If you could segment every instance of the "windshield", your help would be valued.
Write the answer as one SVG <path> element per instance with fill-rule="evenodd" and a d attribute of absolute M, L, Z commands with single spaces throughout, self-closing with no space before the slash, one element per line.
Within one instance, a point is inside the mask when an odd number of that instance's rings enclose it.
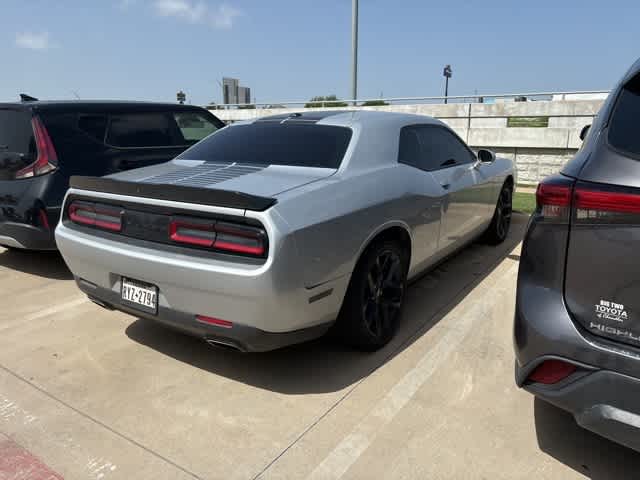
<path fill-rule="evenodd" d="M 315 124 L 310 125 L 257 122 L 252 124 L 231 126 L 215 133 L 186 151 L 177 158 L 183 159 L 202 160 L 211 162 L 298 166 L 329 168 L 335 169 L 339 167 L 353 134 L 350 128 Z"/>

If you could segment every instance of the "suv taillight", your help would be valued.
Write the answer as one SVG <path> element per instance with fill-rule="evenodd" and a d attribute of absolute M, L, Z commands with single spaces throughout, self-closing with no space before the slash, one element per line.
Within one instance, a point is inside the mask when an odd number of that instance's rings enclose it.
<path fill-rule="evenodd" d="M 580 223 L 611 223 L 636 224 L 640 223 L 640 191 L 621 187 L 588 184 L 580 181 L 576 186 L 574 193 L 573 207 L 575 211 L 575 222 Z"/>
<path fill-rule="evenodd" d="M 536 196 L 537 208 L 536 212 L 540 220 L 555 223 L 568 223 L 570 216 L 574 180 L 560 175 L 555 175 L 542 180 L 537 187 Z"/>
<path fill-rule="evenodd" d="M 122 228 L 122 219 L 123 211 L 121 208 L 85 202 L 74 201 L 69 205 L 68 212 L 68 217 L 73 223 L 116 232 L 120 232 Z"/>
<path fill-rule="evenodd" d="M 48 173 L 56 169 L 58 164 L 58 160 L 56 152 L 50 137 L 46 128 L 38 116 L 34 116 L 31 121 L 37 152 L 37 158 L 33 163 L 22 169 L 16 172 L 15 177 L 17 179 L 30 178 Z"/>
<path fill-rule="evenodd" d="M 258 257 L 265 257 L 267 250 L 267 239 L 266 232 L 261 228 L 236 224 L 188 218 L 171 219 L 168 235 L 173 242 L 203 247 L 226 252 Z"/>

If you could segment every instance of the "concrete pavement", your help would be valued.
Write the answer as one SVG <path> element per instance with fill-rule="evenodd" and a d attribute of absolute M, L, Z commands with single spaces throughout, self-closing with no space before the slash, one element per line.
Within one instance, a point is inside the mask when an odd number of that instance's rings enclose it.
<path fill-rule="evenodd" d="M 474 244 L 414 284 L 409 290 L 400 333 L 388 348 L 373 354 L 356 353 L 324 340 L 271 353 L 246 355 L 214 349 L 202 342 L 121 313 L 106 311 L 85 300 L 75 287 L 59 255 L 0 251 L 0 439 L 6 438 L 64 479 L 214 479 L 507 478 L 636 478 L 640 467 L 640 455 L 577 428 L 571 417 L 514 388 L 511 332 L 519 247 L 526 219 L 518 216 L 508 242 L 498 248 Z"/>

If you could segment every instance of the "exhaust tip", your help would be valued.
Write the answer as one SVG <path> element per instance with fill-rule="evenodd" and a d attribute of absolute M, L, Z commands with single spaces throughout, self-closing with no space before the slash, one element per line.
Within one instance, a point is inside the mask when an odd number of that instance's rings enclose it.
<path fill-rule="evenodd" d="M 214 339 L 208 338 L 205 339 L 208 344 L 217 348 L 221 348 L 227 350 L 231 350 L 239 352 L 244 352 L 244 349 L 243 349 L 233 341 L 225 339 Z"/>

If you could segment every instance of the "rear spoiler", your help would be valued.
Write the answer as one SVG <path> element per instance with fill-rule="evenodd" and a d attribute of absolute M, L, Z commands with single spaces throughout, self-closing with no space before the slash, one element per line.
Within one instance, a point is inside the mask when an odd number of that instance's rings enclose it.
<path fill-rule="evenodd" d="M 252 195 L 240 192 L 166 184 L 155 184 L 123 181 L 107 178 L 84 176 L 70 176 L 70 187 L 78 189 L 99 192 L 163 200 L 249 210 L 254 211 L 263 211 L 274 205 L 278 201 L 273 198 Z"/>

